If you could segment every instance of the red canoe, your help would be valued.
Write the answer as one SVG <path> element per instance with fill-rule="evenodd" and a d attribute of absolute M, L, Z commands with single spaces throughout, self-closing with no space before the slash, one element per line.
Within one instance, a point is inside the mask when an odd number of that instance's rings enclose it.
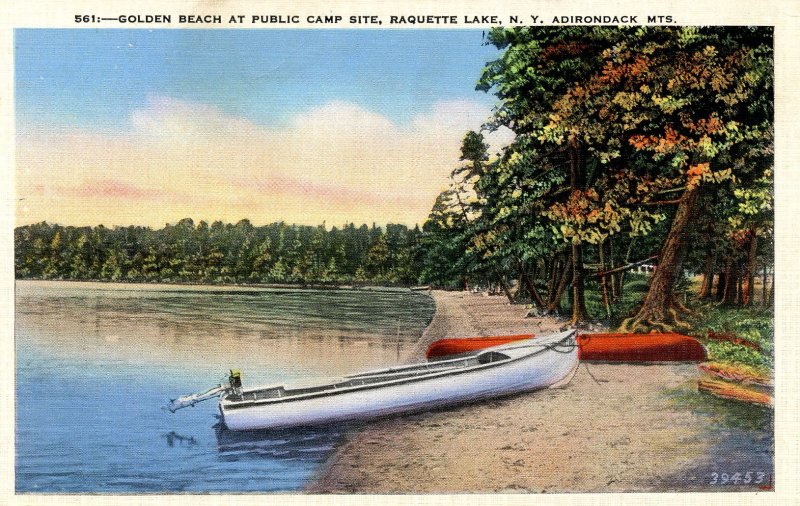
<path fill-rule="evenodd" d="M 432 359 L 462 354 L 476 351 L 514 341 L 534 338 L 534 334 L 521 334 L 515 335 L 462 338 L 451 338 L 439 340 L 432 343 L 428 348 L 426 354 L 426 359 Z"/>
<path fill-rule="evenodd" d="M 706 357 L 706 352 L 703 346 L 695 339 L 688 336 L 672 333 L 650 334 L 635 334 L 610 333 L 606 334 L 583 334 L 578 336 L 579 359 L 589 361 L 636 362 L 684 361 L 704 361 Z"/>
<path fill-rule="evenodd" d="M 582 334 L 578 336 L 579 359 L 589 361 L 630 362 L 693 361 L 706 361 L 706 351 L 699 341 L 688 336 L 672 333 L 644 334 L 606 333 L 604 334 Z M 426 353 L 428 360 L 468 353 L 518 340 L 534 338 L 533 334 L 443 339 L 431 344 Z"/>

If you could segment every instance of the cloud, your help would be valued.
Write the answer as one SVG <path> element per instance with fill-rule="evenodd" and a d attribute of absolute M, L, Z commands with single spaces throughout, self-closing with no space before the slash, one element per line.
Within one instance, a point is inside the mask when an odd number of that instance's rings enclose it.
<path fill-rule="evenodd" d="M 155 188 L 142 188 L 124 182 L 111 179 L 92 181 L 79 186 L 66 188 L 65 195 L 80 198 L 93 198 L 97 197 L 112 198 L 144 201 L 157 199 L 165 195 L 165 191 Z"/>
<path fill-rule="evenodd" d="M 68 132 L 28 131 L 17 136 L 17 190 L 26 200 L 16 219 L 20 224 L 44 220 L 73 224 L 139 224 L 157 226 L 188 216 L 198 219 L 235 221 L 246 217 L 259 224 L 279 220 L 298 223 L 393 222 L 412 224 L 424 222 L 437 193 L 447 185 L 449 172 L 459 164 L 460 142 L 467 130 L 478 129 L 491 112 L 475 101 L 442 101 L 406 124 L 397 124 L 384 116 L 350 102 L 336 101 L 297 113 L 285 127 L 276 128 L 260 125 L 211 106 L 155 95 L 130 115 L 131 132 L 116 135 L 77 130 Z M 495 143 L 507 140 L 495 134 Z"/>
<path fill-rule="evenodd" d="M 369 111 L 355 104 L 342 101 L 332 101 L 322 106 L 297 115 L 291 121 L 292 129 L 299 133 L 305 133 L 316 134 L 321 132 L 328 133 L 335 131 L 345 131 L 352 136 L 369 132 L 388 134 L 392 133 L 395 128 L 392 122 L 383 116 Z"/>
<path fill-rule="evenodd" d="M 258 128 L 253 123 L 245 119 L 227 116 L 213 106 L 183 101 L 169 97 L 154 95 L 148 95 L 144 108 L 133 111 L 130 116 L 130 122 L 135 131 L 142 135 L 165 138 L 173 140 L 177 137 L 182 138 L 200 138 L 249 135 Z"/>

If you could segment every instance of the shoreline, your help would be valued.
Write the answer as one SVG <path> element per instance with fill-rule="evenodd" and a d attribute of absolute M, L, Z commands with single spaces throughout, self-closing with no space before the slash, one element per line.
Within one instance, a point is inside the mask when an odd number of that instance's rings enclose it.
<path fill-rule="evenodd" d="M 757 467 L 772 474 L 774 449 L 761 430 L 720 425 L 719 417 L 742 406 L 710 402 L 697 391 L 696 383 L 700 373 L 696 364 L 583 364 L 567 386 L 453 408 L 378 421 L 361 429 L 332 454 L 305 489 L 305 493 L 473 493 L 706 491 L 758 490 L 755 485 L 714 486 L 710 478 L 718 461 L 732 467 Z M 554 318 L 524 318 L 524 306 L 510 306 L 504 298 L 469 293 L 433 291 L 436 313 L 424 333 L 406 355 L 406 361 L 421 360 L 429 343 L 441 338 L 529 332 L 539 334 L 558 330 L 565 323 Z M 752 456 L 748 462 L 741 462 L 740 448 L 748 448 Z M 707 402 L 722 414 L 700 409 Z"/>
<path fill-rule="evenodd" d="M 430 290 L 419 291 L 407 286 L 371 285 L 358 286 L 354 285 L 294 284 L 288 283 L 245 283 L 239 284 L 231 283 L 179 282 L 175 281 L 165 282 L 156 281 L 96 280 L 46 279 L 19 278 L 14 280 L 15 285 L 20 282 L 34 284 L 42 284 L 57 283 L 67 285 L 73 284 L 86 287 L 94 285 L 98 288 L 116 284 L 116 289 L 126 289 L 134 291 L 139 288 L 143 291 L 158 291 L 172 289 L 180 289 L 189 291 L 193 289 L 211 292 L 217 291 L 256 290 L 325 290 L 364 291 L 393 291 L 426 293 Z"/>

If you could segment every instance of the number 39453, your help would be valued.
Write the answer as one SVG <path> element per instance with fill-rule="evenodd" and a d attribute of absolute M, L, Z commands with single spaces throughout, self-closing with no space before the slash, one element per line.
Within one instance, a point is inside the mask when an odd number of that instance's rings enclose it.
<path fill-rule="evenodd" d="M 766 484 L 770 477 L 768 473 L 757 471 L 749 471 L 745 472 L 737 472 L 733 473 L 721 472 L 712 472 L 710 475 L 709 485 L 749 485 L 747 484 L 759 485 Z"/>

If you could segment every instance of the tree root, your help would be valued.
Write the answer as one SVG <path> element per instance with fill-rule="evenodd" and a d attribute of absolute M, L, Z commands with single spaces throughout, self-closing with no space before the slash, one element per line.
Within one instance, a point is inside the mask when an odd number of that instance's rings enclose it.
<path fill-rule="evenodd" d="M 674 307 L 676 309 L 682 313 L 687 314 L 693 315 L 697 314 L 696 312 L 692 310 L 687 307 L 677 298 L 673 298 L 672 304 Z"/>
<path fill-rule="evenodd" d="M 673 327 L 681 328 L 682 329 L 687 330 L 691 329 L 691 325 L 686 321 L 682 320 L 678 317 L 678 311 L 674 308 L 670 308 L 669 311 L 670 316 L 673 323 Z"/>
<path fill-rule="evenodd" d="M 674 332 L 678 329 L 687 330 L 691 329 L 691 325 L 687 322 L 681 319 L 679 315 L 685 312 L 680 309 L 686 309 L 684 306 L 675 304 L 666 309 L 666 316 L 654 315 L 652 311 L 645 311 L 624 320 L 619 327 L 619 332 L 630 333 L 667 333 Z"/>
<path fill-rule="evenodd" d="M 623 321 L 619 328 L 619 331 L 625 333 L 667 333 L 675 331 L 674 327 L 667 322 L 650 319 L 632 317 Z"/>

